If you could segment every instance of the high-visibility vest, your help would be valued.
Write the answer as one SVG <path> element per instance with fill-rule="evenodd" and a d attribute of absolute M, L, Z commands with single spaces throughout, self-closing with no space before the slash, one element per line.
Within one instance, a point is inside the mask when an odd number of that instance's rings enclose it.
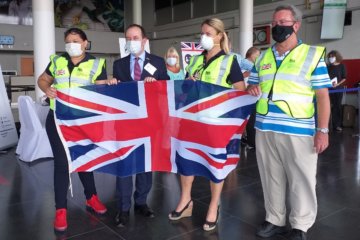
<path fill-rule="evenodd" d="M 226 81 L 231 69 L 232 64 L 234 59 L 234 55 L 222 55 L 218 57 L 218 58 L 214 60 L 204 69 L 204 60 L 205 56 L 202 54 L 200 55 L 192 56 L 190 60 L 189 64 L 186 68 L 186 70 L 190 76 L 195 76 L 199 80 L 210 83 L 230 88 L 233 86 Z"/>
<path fill-rule="evenodd" d="M 50 58 L 51 62 L 49 69 L 54 75 L 53 76 L 54 78 L 53 87 L 57 89 L 70 88 L 83 86 L 90 85 L 95 83 L 96 79 L 101 73 L 103 67 L 105 63 L 105 60 L 100 58 L 90 59 L 86 61 L 81 63 L 72 70 L 71 75 L 68 66 L 68 61 L 65 57 L 56 55 L 52 55 Z M 54 109 L 54 99 L 50 99 L 50 109 Z"/>
<path fill-rule="evenodd" d="M 281 64 L 278 68 L 277 66 L 275 57 L 271 47 L 257 59 L 255 66 L 258 72 L 260 81 L 259 82 L 262 94 L 257 103 L 256 110 L 258 114 L 264 115 L 268 115 L 269 102 L 270 100 L 286 114 L 294 118 L 301 119 L 305 119 L 313 117 L 315 111 L 313 102 L 315 93 L 311 85 L 311 76 L 323 56 L 325 49 L 324 47 L 312 46 L 304 44 L 300 44 L 289 52 L 281 63 Z"/>

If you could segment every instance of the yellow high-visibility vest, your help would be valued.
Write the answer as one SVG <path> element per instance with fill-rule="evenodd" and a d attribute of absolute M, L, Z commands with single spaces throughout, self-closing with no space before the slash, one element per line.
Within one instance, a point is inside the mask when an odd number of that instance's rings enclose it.
<path fill-rule="evenodd" d="M 258 72 L 260 81 L 259 82 L 262 94 L 257 103 L 256 110 L 258 114 L 264 115 L 268 114 L 269 102 L 270 100 L 285 113 L 293 118 L 304 119 L 313 117 L 315 111 L 313 102 L 315 93 L 312 88 L 310 80 L 313 72 L 316 68 L 319 62 L 323 56 L 325 51 L 325 47 L 312 46 L 305 44 L 300 44 L 292 50 L 286 56 L 279 67 L 277 67 L 275 57 L 271 47 L 256 60 L 255 66 Z"/>
<path fill-rule="evenodd" d="M 105 63 L 105 60 L 100 58 L 90 59 L 86 61 L 81 63 L 73 69 L 71 75 L 68 66 L 68 61 L 65 57 L 56 55 L 52 55 L 50 58 L 51 62 L 49 69 L 53 74 L 54 80 L 53 87 L 57 89 L 70 88 L 83 86 L 90 85 L 95 83 L 96 79 L 101 73 L 103 67 Z M 54 104 L 54 99 L 50 99 L 50 109 L 54 110 L 55 105 Z"/>
<path fill-rule="evenodd" d="M 200 55 L 192 56 L 190 60 L 189 64 L 186 68 L 186 70 L 190 76 L 195 76 L 199 80 L 210 83 L 230 88 L 232 88 L 232 84 L 230 84 L 226 81 L 231 69 L 232 64 L 235 56 L 233 55 L 223 55 L 212 61 L 204 70 L 204 60 L 205 56 L 202 54 Z"/>

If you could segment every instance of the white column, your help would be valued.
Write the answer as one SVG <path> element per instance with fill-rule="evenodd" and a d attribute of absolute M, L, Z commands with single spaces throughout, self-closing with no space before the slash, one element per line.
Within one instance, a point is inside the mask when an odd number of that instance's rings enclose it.
<path fill-rule="evenodd" d="M 54 1 L 44 0 L 32 0 L 33 14 L 33 32 L 34 54 L 34 72 L 36 97 L 36 101 L 39 101 L 41 96 L 45 94 L 40 90 L 37 84 L 37 79 L 45 69 L 49 62 L 50 55 L 55 53 L 55 35 L 54 12 Z"/>
<path fill-rule="evenodd" d="M 240 53 L 244 58 L 246 53 L 246 52 L 253 44 L 253 0 L 239 0 L 239 47 Z"/>
<path fill-rule="evenodd" d="M 142 5 L 141 0 L 134 0 L 132 1 L 133 3 L 133 23 L 137 24 L 142 25 Z"/>

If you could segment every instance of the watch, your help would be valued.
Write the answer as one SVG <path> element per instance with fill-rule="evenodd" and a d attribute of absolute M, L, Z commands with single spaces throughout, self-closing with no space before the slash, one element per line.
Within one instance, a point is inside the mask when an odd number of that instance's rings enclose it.
<path fill-rule="evenodd" d="M 329 129 L 327 128 L 316 128 L 316 131 L 318 131 L 325 134 L 329 133 Z"/>

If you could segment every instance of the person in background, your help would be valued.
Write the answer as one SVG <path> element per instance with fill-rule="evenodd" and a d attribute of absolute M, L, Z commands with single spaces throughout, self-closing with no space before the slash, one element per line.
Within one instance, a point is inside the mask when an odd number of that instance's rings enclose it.
<path fill-rule="evenodd" d="M 247 85 L 247 79 L 249 75 L 249 73 L 254 65 L 254 64 L 255 63 L 248 59 L 243 57 L 241 54 L 234 52 L 233 51 L 232 44 L 229 38 L 229 46 L 230 50 L 229 54 L 231 55 L 235 55 L 236 57 L 236 59 L 241 69 L 244 76 L 244 82 L 246 87 Z"/>
<path fill-rule="evenodd" d="M 292 229 L 286 239 L 293 240 L 307 240 L 306 232 L 314 224 L 317 213 L 316 182 L 317 158 L 328 146 L 329 142 L 328 133 L 328 126 L 330 111 L 330 105 L 328 89 L 331 85 L 324 59 L 325 47 L 307 45 L 298 40 L 297 34 L 301 28 L 302 14 L 294 5 L 279 5 L 274 11 L 272 21 L 272 37 L 276 43 L 261 54 L 256 61 L 255 66 L 250 74 L 248 91 L 251 95 L 260 96 L 256 106 L 256 156 L 262 185 L 266 215 L 265 220 L 257 230 L 256 235 L 265 238 L 269 238 L 277 234 L 286 232 L 286 196 L 289 195 L 290 210 L 289 221 Z M 315 106 L 317 115 L 315 119 Z"/>
<path fill-rule="evenodd" d="M 256 109 L 254 109 L 254 110 L 251 114 L 247 124 L 246 127 L 246 132 L 243 136 L 241 140 L 242 144 L 246 144 L 247 148 L 250 149 L 254 149 L 255 147 L 255 133 L 256 135 L 255 127 Z M 248 67 L 246 71 L 243 70 L 244 80 L 246 87 L 247 85 L 248 80 L 252 67 L 253 67 L 256 60 L 259 56 L 261 52 L 258 48 L 253 46 L 248 49 L 246 53 L 246 60 L 252 64 L 248 64 Z"/>
<path fill-rule="evenodd" d="M 143 80 L 146 82 L 154 82 L 158 80 L 168 80 L 169 78 L 163 58 L 149 53 L 144 50 L 147 40 L 145 29 L 141 25 L 135 24 L 131 24 L 125 29 L 126 47 L 131 54 L 126 57 L 116 60 L 113 65 L 113 79 L 109 79 L 107 82 L 108 85 L 116 84 L 120 82 L 140 81 Z M 117 178 L 117 191 L 119 195 L 118 207 L 118 211 L 115 217 L 115 225 L 118 227 L 124 227 L 128 225 L 131 205 L 131 197 L 134 196 L 134 212 L 148 218 L 155 218 L 154 212 L 147 204 L 147 198 L 152 186 L 152 172 L 136 173 L 135 180 L 136 189 L 133 195 L 133 177 L 131 176 Z"/>
<path fill-rule="evenodd" d="M 342 62 L 343 59 L 340 53 L 336 50 L 332 50 L 327 55 L 329 63 L 328 66 L 328 70 L 330 78 L 332 81 L 332 89 L 343 89 L 346 81 L 346 70 L 345 66 Z M 337 131 L 342 131 L 342 102 L 343 92 L 337 92 L 335 93 L 331 93 L 330 96 L 331 107 L 332 125 L 333 129 Z"/>
<path fill-rule="evenodd" d="M 205 50 L 200 55 L 192 56 L 190 60 L 189 64 L 186 68 L 187 72 L 187 78 L 196 81 L 202 81 L 218 85 L 229 88 L 233 88 L 241 90 L 245 90 L 245 86 L 243 80 L 243 75 L 234 55 L 229 55 L 228 39 L 224 27 L 224 23 L 219 19 L 215 18 L 205 19 L 201 26 L 201 38 L 200 43 Z M 187 176 L 181 175 L 181 188 L 182 190 L 179 203 L 175 209 L 168 215 L 169 219 L 173 221 L 192 216 L 193 202 L 191 196 L 191 192 L 194 176 Z M 217 225 L 219 214 L 219 209 L 220 197 L 224 182 L 215 183 L 210 180 L 211 198 L 205 222 L 203 225 L 203 231 L 210 231 L 215 229 Z M 223 64 L 227 70 L 220 74 Z"/>
<path fill-rule="evenodd" d="M 174 47 L 170 47 L 167 51 L 164 57 L 166 63 L 167 73 L 170 78 L 170 80 L 183 80 L 185 79 L 185 75 L 183 70 L 181 69 L 180 64 L 179 55 L 177 51 Z"/>
<path fill-rule="evenodd" d="M 84 51 L 88 43 L 86 34 L 81 30 L 77 28 L 69 28 L 64 35 L 66 53 L 59 55 L 51 55 L 49 64 L 46 69 L 38 78 L 38 86 L 46 95 L 50 100 L 50 110 L 46 120 L 46 129 L 54 156 L 54 181 L 55 201 L 56 215 L 55 213 L 54 228 L 58 231 L 65 231 L 67 228 L 67 193 L 69 186 L 69 174 L 67 156 L 63 145 L 58 134 L 54 118 L 54 101 L 57 95 L 57 89 L 68 88 L 72 88 L 99 83 L 105 83 L 107 76 L 105 65 L 105 60 L 96 58 Z M 84 191 L 86 198 L 86 207 L 102 215 L 108 210 L 100 201 L 97 196 L 93 173 L 91 172 L 79 172 L 78 175 L 84 187 Z"/>

